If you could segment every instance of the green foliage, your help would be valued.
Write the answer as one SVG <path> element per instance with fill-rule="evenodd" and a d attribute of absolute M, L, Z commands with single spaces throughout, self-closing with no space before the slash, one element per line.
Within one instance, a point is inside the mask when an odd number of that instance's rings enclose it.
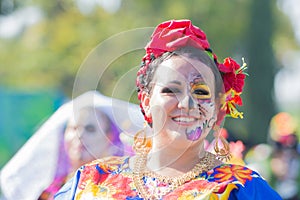
<path fill-rule="evenodd" d="M 262 19 L 255 16 L 264 18 L 266 10 L 259 11 L 261 15 L 255 9 L 251 8 L 252 1 L 246 0 L 221 1 L 217 0 L 191 0 L 187 1 L 177 0 L 154 0 L 150 1 L 128 0 L 122 0 L 120 9 L 115 13 L 109 13 L 100 6 L 95 4 L 93 11 L 87 14 L 81 13 L 73 0 L 46 1 L 36 0 L 16 1 L 19 6 L 36 5 L 43 9 L 44 17 L 41 22 L 27 28 L 14 39 L 0 39 L 0 58 L 1 62 L 0 71 L 0 85 L 24 89 L 37 90 L 42 88 L 57 89 L 65 92 L 68 96 L 72 95 L 74 81 L 81 65 L 92 50 L 99 44 L 111 36 L 131 29 L 145 27 L 152 27 L 163 21 L 171 19 L 188 18 L 203 29 L 209 37 L 212 48 L 221 60 L 228 56 L 234 57 L 239 61 L 248 54 L 247 44 L 256 42 L 253 37 L 250 41 L 249 32 L 251 22 L 256 21 L 260 22 Z M 128 89 L 130 93 L 130 101 L 137 102 L 134 91 L 134 79 L 124 81 L 115 93 L 112 91 L 122 76 L 131 69 L 138 66 L 143 55 L 143 51 L 133 51 L 112 61 L 99 81 L 98 88 L 102 93 L 115 96 L 124 99 L 128 99 Z M 274 21 L 274 26 L 269 34 L 271 44 L 269 48 L 274 51 L 276 56 L 280 57 L 281 47 L 288 48 L 293 47 L 294 42 L 290 25 L 278 10 L 275 3 L 271 0 L 270 14 Z M 250 134 L 245 126 L 256 126 L 247 124 L 250 117 L 256 117 L 253 115 L 247 116 L 247 108 L 245 114 L 246 118 L 237 126 L 232 126 L 229 119 L 229 125 L 232 132 L 239 133 L 235 136 L 255 141 L 255 137 L 246 137 Z M 248 99 L 250 95 L 247 90 L 250 86 L 255 88 L 260 87 L 256 82 L 247 82 L 244 97 Z M 251 57 L 253 59 L 262 52 L 256 48 Z M 127 45 L 136 41 L 129 40 L 115 45 Z M 279 65 L 275 64 L 269 66 L 271 71 Z M 251 110 L 251 101 L 246 101 L 247 107 Z M 250 74 L 250 78 L 258 76 L 255 74 Z M 254 68 L 257 66 L 251 66 L 251 60 L 249 68 Z"/>

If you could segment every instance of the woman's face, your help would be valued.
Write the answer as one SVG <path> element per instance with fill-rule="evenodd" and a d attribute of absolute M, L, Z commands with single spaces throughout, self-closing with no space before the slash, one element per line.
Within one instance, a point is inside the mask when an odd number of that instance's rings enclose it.
<path fill-rule="evenodd" d="M 203 140 L 207 135 L 216 119 L 215 90 L 215 79 L 212 70 L 200 61 L 194 59 L 181 56 L 172 56 L 170 59 L 166 60 L 159 65 L 154 75 L 152 82 L 152 89 L 148 98 L 142 99 L 146 114 L 152 118 L 153 124 L 153 129 L 155 134 L 154 138 L 158 137 L 157 141 L 163 145 L 170 144 L 170 142 L 180 145 L 196 143 Z"/>
<path fill-rule="evenodd" d="M 69 156 L 73 165 L 77 165 L 78 167 L 86 163 L 103 156 L 107 153 L 109 153 L 110 143 L 108 138 L 110 134 L 109 131 L 110 122 L 105 114 L 98 112 L 91 109 L 84 109 L 79 111 L 80 112 L 78 118 L 75 122 L 71 122 L 68 126 L 65 135 L 65 139 L 66 149 Z"/>

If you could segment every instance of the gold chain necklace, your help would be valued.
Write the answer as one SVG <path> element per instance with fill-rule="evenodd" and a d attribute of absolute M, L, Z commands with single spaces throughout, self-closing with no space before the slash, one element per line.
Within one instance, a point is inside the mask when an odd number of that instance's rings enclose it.
<path fill-rule="evenodd" d="M 185 183 L 191 180 L 203 172 L 209 170 L 213 168 L 215 164 L 215 155 L 205 151 L 205 156 L 200 159 L 199 163 L 195 165 L 193 169 L 184 174 L 177 177 L 173 177 L 165 176 L 161 175 L 147 169 L 146 170 L 147 154 L 143 153 L 137 156 L 134 165 L 133 180 L 136 187 L 137 191 L 142 198 L 147 199 L 161 199 L 165 195 L 169 193 Z M 149 193 L 147 189 L 144 184 L 143 178 L 147 176 L 148 177 L 154 178 L 162 183 L 166 184 L 170 187 L 156 193 Z"/>

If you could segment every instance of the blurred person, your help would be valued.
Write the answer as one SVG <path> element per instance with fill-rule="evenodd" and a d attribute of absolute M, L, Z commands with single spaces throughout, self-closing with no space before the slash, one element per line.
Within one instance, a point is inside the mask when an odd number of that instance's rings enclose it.
<path fill-rule="evenodd" d="M 104 96 L 95 91 L 90 91 L 63 105 L 50 117 L 3 168 L 0 175 L 2 193 L 6 199 L 10 200 L 14 199 L 31 200 L 35 199 L 42 200 L 48 200 L 53 199 L 53 196 L 65 182 L 80 166 L 97 158 L 105 156 L 114 155 L 119 156 L 132 154 L 121 141 L 119 135 L 122 131 L 125 132 L 137 131 L 140 127 L 135 126 L 134 122 L 142 121 L 142 115 L 137 115 L 133 112 L 139 112 L 139 107 L 130 103 Z M 132 111 L 134 115 L 128 116 Z"/>
<path fill-rule="evenodd" d="M 64 144 L 63 144 L 65 152 L 60 153 L 65 153 L 69 163 L 67 163 L 68 168 L 67 173 L 55 178 L 53 183 L 43 192 L 39 198 L 39 200 L 53 199 L 53 196 L 64 183 L 67 178 L 67 176 L 71 176 L 75 170 L 76 170 L 82 165 L 93 160 L 104 156 L 115 155 L 121 156 L 124 154 L 123 149 L 123 145 L 120 140 L 119 135 L 119 131 L 112 122 L 106 114 L 98 107 L 94 108 L 94 107 L 89 106 L 81 108 L 78 112 L 78 119 L 71 118 L 68 123 L 67 127 L 64 134 Z"/>
<path fill-rule="evenodd" d="M 270 125 L 270 142 L 273 148 L 270 161 L 273 178 L 272 182 L 273 182 L 275 188 L 279 193 L 285 200 L 293 200 L 300 199 L 300 161 L 299 142 L 298 137 L 296 133 L 296 125 L 295 121 L 292 116 L 288 113 L 284 112 L 280 112 L 274 116 L 271 120 Z"/>
<path fill-rule="evenodd" d="M 260 172 L 263 177 L 266 178 L 279 194 L 286 200 L 293 200 L 300 199 L 299 190 L 300 192 L 300 165 L 299 142 L 296 132 L 297 127 L 295 121 L 291 115 L 285 112 L 280 112 L 271 119 L 269 127 L 268 144 L 259 144 L 251 148 L 247 153 L 245 157 L 246 164 L 250 168 Z"/>
<path fill-rule="evenodd" d="M 150 132 L 142 130 L 135 135 L 133 146 L 137 155 L 121 157 L 107 157 L 96 160 L 81 167 L 72 178 L 61 189 L 55 196 L 56 200 L 91 199 L 165 199 L 253 199 L 260 200 L 269 199 L 276 200 L 281 198 L 258 173 L 242 165 L 223 163 L 230 159 L 230 151 L 228 143 L 221 137 L 220 128 L 226 114 L 235 118 L 242 117 L 242 113 L 237 110 L 236 105 L 242 105 L 241 94 L 243 89 L 245 76 L 244 71 L 246 64 L 241 66 L 231 58 L 226 58 L 223 63 L 219 63 L 217 57 L 213 52 L 203 31 L 189 20 L 183 20 L 172 20 L 161 23 L 155 28 L 150 41 L 145 48 L 146 54 L 143 58 L 136 80 L 141 109 L 146 122 L 145 126 L 150 128 Z M 214 154 L 205 150 L 204 141 L 210 133 L 215 135 Z"/>
<path fill-rule="evenodd" d="M 270 161 L 273 149 L 271 145 L 270 144 L 260 143 L 262 144 L 258 144 L 248 149 L 245 155 L 245 156 L 244 160 L 247 167 L 249 167 L 249 168 L 259 172 L 262 177 L 272 184 L 272 172 L 270 164 Z"/>

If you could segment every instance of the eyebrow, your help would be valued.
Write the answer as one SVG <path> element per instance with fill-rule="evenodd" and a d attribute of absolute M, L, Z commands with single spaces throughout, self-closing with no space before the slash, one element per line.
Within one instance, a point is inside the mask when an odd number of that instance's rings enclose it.
<path fill-rule="evenodd" d="M 168 82 L 170 83 L 180 85 L 181 85 L 181 82 L 176 80 Z"/>
<path fill-rule="evenodd" d="M 200 74 L 199 74 L 195 76 L 191 82 L 194 82 L 199 83 L 200 82 L 204 84 L 207 84 L 202 75 Z"/>

